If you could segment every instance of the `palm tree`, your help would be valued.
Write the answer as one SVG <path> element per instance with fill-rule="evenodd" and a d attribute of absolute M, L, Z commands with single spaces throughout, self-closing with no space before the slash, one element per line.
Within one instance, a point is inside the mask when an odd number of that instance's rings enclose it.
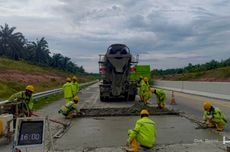
<path fill-rule="evenodd" d="M 51 59 L 50 55 L 49 57 L 50 52 L 48 47 L 48 43 L 43 36 L 41 39 L 36 41 L 37 42 L 32 42 L 32 43 L 28 45 L 28 52 L 29 50 L 32 57 L 32 62 L 33 62 L 43 65 L 49 65 L 49 63 Z"/>
<path fill-rule="evenodd" d="M 18 59 L 22 56 L 25 44 L 25 39 L 22 33 L 18 32 L 14 33 L 14 29 L 15 31 L 16 27 L 9 27 L 8 24 L 5 24 L 5 26 L 0 26 L 0 55 L 4 55 L 13 59 Z"/>
<path fill-rule="evenodd" d="M 64 57 L 59 53 L 55 54 L 52 56 L 52 61 L 50 65 L 53 67 L 61 68 L 61 62 Z"/>

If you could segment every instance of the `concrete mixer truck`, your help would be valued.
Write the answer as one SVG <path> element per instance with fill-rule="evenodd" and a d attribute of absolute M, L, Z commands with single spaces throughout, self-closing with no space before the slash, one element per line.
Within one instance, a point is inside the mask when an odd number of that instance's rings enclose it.
<path fill-rule="evenodd" d="M 135 56 L 135 57 L 131 54 L 129 49 L 126 45 L 122 44 L 113 44 L 108 47 L 106 54 L 103 55 L 99 55 L 99 70 L 101 81 L 99 88 L 100 86 L 100 100 L 103 101 L 109 101 L 109 99 L 114 98 L 122 98 L 130 101 L 135 100 L 135 97 L 137 93 L 137 80 L 135 79 L 130 79 L 130 75 L 138 62 L 138 55 Z"/>

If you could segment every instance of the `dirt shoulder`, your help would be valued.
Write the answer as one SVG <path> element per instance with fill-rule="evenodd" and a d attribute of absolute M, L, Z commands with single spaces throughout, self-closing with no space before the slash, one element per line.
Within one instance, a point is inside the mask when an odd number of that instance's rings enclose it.
<path fill-rule="evenodd" d="M 48 74 L 46 73 L 29 73 L 17 70 L 1 70 L 0 73 L 0 80 L 11 81 L 15 81 L 20 82 L 24 84 L 38 84 L 47 82 L 56 81 L 62 81 L 66 78 L 65 77 L 53 74 L 53 73 Z"/>

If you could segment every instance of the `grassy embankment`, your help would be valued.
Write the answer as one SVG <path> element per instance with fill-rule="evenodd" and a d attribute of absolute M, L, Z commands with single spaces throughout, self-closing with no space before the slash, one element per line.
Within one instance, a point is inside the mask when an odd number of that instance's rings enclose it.
<path fill-rule="evenodd" d="M 25 86 L 29 84 L 33 84 L 35 88 L 35 93 L 56 88 L 60 88 L 65 82 L 65 78 L 68 76 L 73 76 L 73 74 L 65 72 L 60 70 L 54 69 L 48 67 L 44 67 L 31 64 L 25 61 L 17 61 L 4 58 L 0 58 L 0 101 L 3 100 L 7 99 L 12 94 L 25 89 Z M 45 102 L 41 101 L 41 102 L 36 102 L 35 107 L 37 109 L 45 105 L 63 97 L 63 94 L 59 94 L 57 95 L 53 95 L 43 99 Z M 77 76 L 78 78 L 78 82 L 81 83 L 93 80 L 94 78 L 90 76 Z M 36 105 L 38 103 L 40 104 Z"/>
<path fill-rule="evenodd" d="M 0 99 L 5 99 L 9 97 L 12 94 L 21 90 L 24 90 L 25 86 L 29 84 L 33 84 L 34 85 L 36 90 L 34 91 L 38 92 L 51 89 L 53 88 L 60 87 L 61 85 L 64 81 L 64 79 L 67 74 L 63 74 L 62 72 L 46 67 L 42 67 L 30 64 L 24 61 L 16 61 L 8 59 L 2 58 L 0 58 L 0 75 L 7 75 L 4 77 L 0 77 Z M 54 78 L 43 82 L 38 79 L 36 81 L 36 75 L 43 75 L 41 74 L 48 75 L 56 75 L 60 77 L 63 77 L 63 81 L 59 82 Z M 32 78 L 27 75 L 28 73 L 33 75 L 34 80 L 29 80 Z M 20 75 L 16 74 L 14 76 L 14 72 L 16 73 L 20 73 Z M 23 77 L 19 81 L 18 77 Z M 37 84 L 32 82 L 37 81 Z M 24 73 L 24 77 L 21 76 L 23 76 Z"/>
<path fill-rule="evenodd" d="M 166 75 L 157 77 L 156 79 L 166 80 L 183 81 L 215 81 L 226 82 L 230 82 L 230 67 L 223 67 L 225 68 L 220 68 L 207 71 L 203 72 L 189 73 L 182 74 Z"/>
<path fill-rule="evenodd" d="M 63 98 L 63 93 L 58 93 L 60 94 L 51 95 L 47 97 L 40 98 L 40 100 L 35 102 L 33 109 L 36 110 L 41 109 L 41 108 L 46 106 L 47 105 L 52 103 L 62 98 Z M 80 91 L 81 90 L 87 87 L 89 85 L 84 85 L 86 86 L 80 87 Z"/>

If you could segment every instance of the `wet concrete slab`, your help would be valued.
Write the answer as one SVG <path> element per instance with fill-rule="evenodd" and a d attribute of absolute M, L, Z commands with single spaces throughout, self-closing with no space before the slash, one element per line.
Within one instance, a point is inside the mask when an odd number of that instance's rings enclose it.
<path fill-rule="evenodd" d="M 67 150 L 82 151 L 85 149 L 95 148 L 112 147 L 121 147 L 125 145 L 127 138 L 127 130 L 133 128 L 136 120 L 140 117 L 136 116 L 130 116 L 128 117 L 102 117 L 84 118 L 80 118 L 76 119 L 72 122 L 72 126 L 68 132 L 61 138 L 55 142 L 55 149 L 59 151 Z M 189 120 L 183 117 L 170 115 L 171 116 L 150 116 L 156 122 L 157 126 L 157 134 L 156 143 L 157 145 L 180 144 L 192 144 L 202 140 L 222 141 L 222 137 L 211 130 L 207 129 L 194 129 L 198 126 Z"/>
<path fill-rule="evenodd" d="M 149 150 L 144 150 L 140 149 L 139 152 L 225 152 L 227 151 L 227 147 L 221 143 L 214 143 L 216 144 L 210 143 L 196 143 L 192 144 L 182 144 L 164 145 L 156 145 L 153 149 Z M 85 149 L 84 152 L 123 152 L 125 151 L 123 147 L 104 147 L 102 148 L 97 148 Z M 74 150 L 71 151 L 74 152 Z M 70 150 L 69 152 L 71 152 Z"/>

